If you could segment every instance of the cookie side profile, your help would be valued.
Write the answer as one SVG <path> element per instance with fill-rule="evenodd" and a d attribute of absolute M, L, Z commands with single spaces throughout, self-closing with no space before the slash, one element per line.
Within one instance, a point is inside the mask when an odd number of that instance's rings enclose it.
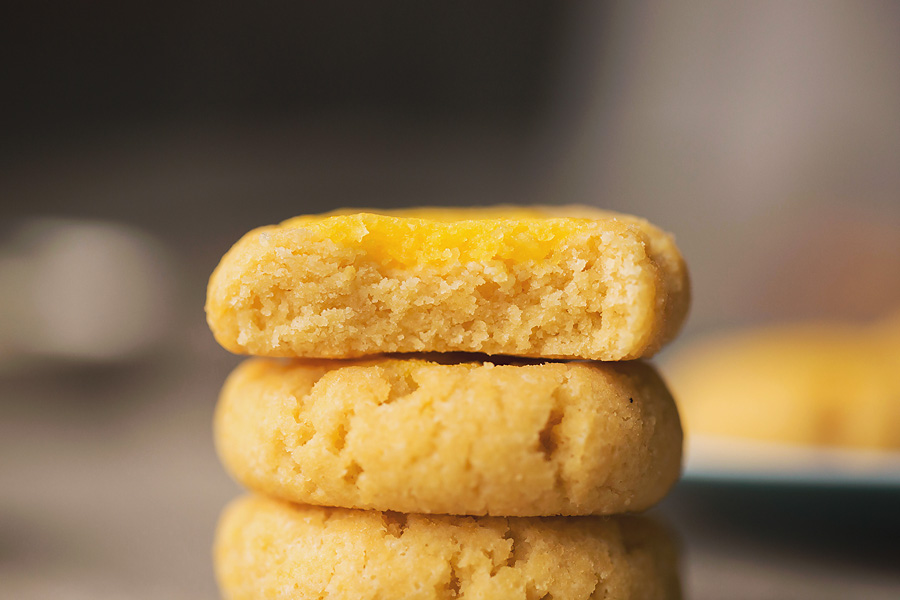
<path fill-rule="evenodd" d="M 498 207 L 483 209 L 422 209 L 360 213 L 343 212 L 298 218 L 249 232 L 225 255 L 210 279 L 206 308 L 208 322 L 217 340 L 230 351 L 261 356 L 328 358 L 348 358 L 384 352 L 477 352 L 534 357 L 621 360 L 651 355 L 678 333 L 688 308 L 690 294 L 686 266 L 671 237 L 640 218 L 577 207 L 534 209 Z"/>
<path fill-rule="evenodd" d="M 219 525 L 213 554 L 217 578 L 223 597 L 229 600 L 293 600 L 316 599 L 341 600 L 395 599 L 399 600 L 480 599 L 526 600 L 531 598 L 664 600 L 680 598 L 676 548 L 664 530 L 638 517 L 556 519 L 486 518 L 411 515 L 292 505 L 260 497 L 239 498 L 226 508 Z"/>
<path fill-rule="evenodd" d="M 681 474 L 682 432 L 674 401 L 654 369 L 645 363 L 541 363 L 513 360 L 511 365 L 480 362 L 441 364 L 434 360 L 454 361 L 457 357 L 438 355 L 423 359 L 380 358 L 364 361 L 250 359 L 238 367 L 225 383 L 216 412 L 215 434 L 218 453 L 229 472 L 247 488 L 291 501 L 328 506 L 440 514 L 527 516 L 604 514 L 644 510 L 661 499 Z"/>
<path fill-rule="evenodd" d="M 900 337 L 896 336 L 889 320 L 871 327 L 832 322 L 784 325 L 720 335 L 688 346 L 667 365 L 686 427 L 690 433 L 816 445 L 870 448 L 900 448 Z"/>

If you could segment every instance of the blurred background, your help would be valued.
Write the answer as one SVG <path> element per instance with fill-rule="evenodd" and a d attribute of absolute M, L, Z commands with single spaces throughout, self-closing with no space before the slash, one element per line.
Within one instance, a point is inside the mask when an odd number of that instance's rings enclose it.
<path fill-rule="evenodd" d="M 583 203 L 644 216 L 674 234 L 691 267 L 696 298 L 682 344 L 713 330 L 782 320 L 836 318 L 865 322 L 900 308 L 900 7 L 892 2 L 773 1 L 731 3 L 421 2 L 243 3 L 199 0 L 71 3 L 53 1 L 7 4 L 0 22 L 0 551 L 0 596 L 12 598 L 214 598 L 209 548 L 217 512 L 237 491 L 214 459 L 209 423 L 218 388 L 238 359 L 216 346 L 204 323 L 203 306 L 207 277 L 230 244 L 251 227 L 344 206 L 478 205 L 500 203 Z M 685 590 L 690 598 L 897 598 L 900 588 L 897 520 L 885 526 L 881 518 L 898 499 L 896 489 L 854 494 L 818 489 L 801 493 L 685 485 L 660 508 L 684 539 Z M 809 510 L 824 496 L 844 513 Z"/>

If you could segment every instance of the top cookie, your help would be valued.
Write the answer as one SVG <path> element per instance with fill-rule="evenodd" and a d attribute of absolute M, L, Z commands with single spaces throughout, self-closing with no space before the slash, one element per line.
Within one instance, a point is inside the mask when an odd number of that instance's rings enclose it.
<path fill-rule="evenodd" d="M 496 207 L 478 209 L 421 209 L 368 212 L 341 211 L 319 216 L 304 216 L 249 232 L 226 254 L 210 279 L 206 307 L 208 322 L 217 340 L 229 351 L 262 356 L 344 358 L 387 352 L 476 352 L 543 358 L 585 358 L 597 360 L 622 360 L 650 356 L 679 332 L 690 302 L 686 266 L 671 237 L 642 219 L 583 207 L 524 208 Z"/>

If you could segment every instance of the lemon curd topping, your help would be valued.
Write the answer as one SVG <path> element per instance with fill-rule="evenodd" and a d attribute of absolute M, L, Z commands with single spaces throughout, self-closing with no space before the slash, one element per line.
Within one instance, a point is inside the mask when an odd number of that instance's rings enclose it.
<path fill-rule="evenodd" d="M 531 216 L 529 211 L 521 211 L 530 216 L 473 219 L 475 211 L 450 210 L 446 211 L 431 210 L 414 212 L 423 216 L 405 217 L 371 213 L 339 214 L 322 218 L 300 217 L 285 221 L 281 226 L 285 228 L 306 228 L 325 236 L 338 244 L 355 246 L 375 261 L 393 262 L 404 266 L 441 263 L 498 260 L 534 261 L 545 260 L 555 252 L 561 243 L 572 238 L 591 221 L 584 219 L 556 218 L 548 219 Z"/>

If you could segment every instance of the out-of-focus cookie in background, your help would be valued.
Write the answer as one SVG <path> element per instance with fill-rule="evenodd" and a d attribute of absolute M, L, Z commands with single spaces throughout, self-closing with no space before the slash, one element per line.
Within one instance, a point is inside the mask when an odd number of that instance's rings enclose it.
<path fill-rule="evenodd" d="M 684 348 L 668 365 L 669 381 L 680 399 L 679 404 L 685 425 L 693 436 L 713 436 L 822 447 L 900 450 L 900 319 L 899 315 L 864 324 L 836 321 L 825 321 L 769 325 L 710 336 Z"/>

